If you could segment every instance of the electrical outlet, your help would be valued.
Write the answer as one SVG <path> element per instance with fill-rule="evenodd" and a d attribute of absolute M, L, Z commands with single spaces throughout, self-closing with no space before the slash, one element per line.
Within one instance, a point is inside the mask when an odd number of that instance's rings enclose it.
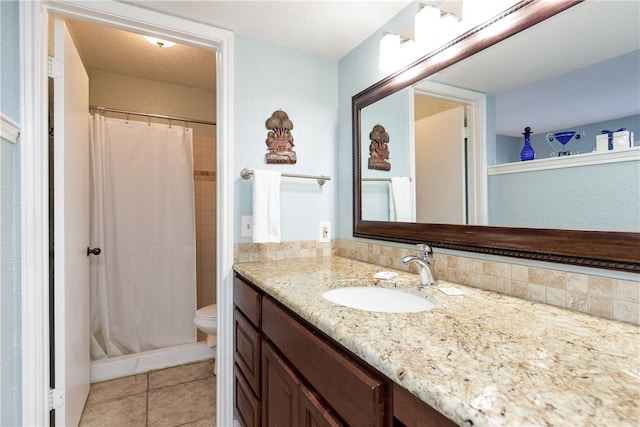
<path fill-rule="evenodd" d="M 321 242 L 330 242 L 331 237 L 330 232 L 330 222 L 320 222 L 319 225 L 319 234 L 318 241 Z"/>
<path fill-rule="evenodd" d="M 242 216 L 241 219 L 241 237 L 252 237 L 252 216 Z"/>

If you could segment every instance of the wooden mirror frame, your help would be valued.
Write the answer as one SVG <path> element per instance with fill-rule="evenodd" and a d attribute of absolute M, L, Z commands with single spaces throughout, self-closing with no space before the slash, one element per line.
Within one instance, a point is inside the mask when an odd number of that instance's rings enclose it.
<path fill-rule="evenodd" d="M 361 111 L 365 107 L 421 80 L 443 69 L 571 7 L 583 1 L 525 0 L 431 53 L 355 95 L 352 99 L 353 173 L 353 236 L 356 237 L 405 243 L 428 243 L 434 247 L 585 266 L 633 272 L 640 272 L 640 233 L 536 228 L 439 224 L 405 223 L 377 221 L 366 221 L 362 219 L 361 160 L 362 152 L 361 129 Z"/>

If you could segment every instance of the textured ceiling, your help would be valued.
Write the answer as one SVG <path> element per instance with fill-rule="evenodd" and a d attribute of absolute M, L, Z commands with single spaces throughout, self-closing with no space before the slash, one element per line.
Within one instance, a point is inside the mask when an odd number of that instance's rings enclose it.
<path fill-rule="evenodd" d="M 319 56 L 336 60 L 340 59 L 372 34 L 399 12 L 412 2 L 408 0 L 335 0 L 293 1 L 266 0 L 256 1 L 241 0 L 231 1 L 180 1 L 130 0 L 126 3 L 203 23 L 244 35 L 290 47 Z"/>
<path fill-rule="evenodd" d="M 216 81 L 215 71 L 216 59 L 216 52 L 184 45 L 160 48 L 149 43 L 142 35 L 119 30 L 83 21 L 66 20 L 67 25 L 86 68 L 90 71 L 101 71 L 189 87 L 203 88 L 215 91 Z"/>
<path fill-rule="evenodd" d="M 272 0 L 250 1 L 144 1 L 126 1 L 137 7 L 149 9 L 230 30 L 236 33 L 294 48 L 318 56 L 338 60 L 366 39 L 412 1 L 408 0 L 314 1 L 276 1 Z M 215 90 L 215 52 L 178 44 L 170 48 L 159 48 L 151 45 L 140 35 L 81 21 L 67 20 L 68 26 L 87 69 L 114 73 L 191 87 L 197 87 Z"/>

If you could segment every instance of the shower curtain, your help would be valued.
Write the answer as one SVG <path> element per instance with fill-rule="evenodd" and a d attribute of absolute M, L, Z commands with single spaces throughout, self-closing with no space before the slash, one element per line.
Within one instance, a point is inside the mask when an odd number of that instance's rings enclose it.
<path fill-rule="evenodd" d="M 91 193 L 91 246 L 102 248 L 100 256 L 91 256 L 90 264 L 91 316 L 91 356 L 93 360 L 195 342 L 196 332 L 193 320 L 196 305 L 195 226 L 192 130 L 184 127 L 107 118 L 96 114 L 90 115 Z"/>

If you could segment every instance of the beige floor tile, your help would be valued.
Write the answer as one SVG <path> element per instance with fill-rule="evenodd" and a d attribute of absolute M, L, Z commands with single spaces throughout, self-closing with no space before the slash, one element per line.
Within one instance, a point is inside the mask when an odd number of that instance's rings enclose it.
<path fill-rule="evenodd" d="M 90 391 L 86 405 L 109 400 L 121 397 L 129 396 L 141 393 L 145 393 L 147 390 L 147 374 L 138 374 L 140 375 L 135 375 L 91 384 Z"/>
<path fill-rule="evenodd" d="M 142 427 L 146 426 L 147 400 L 147 392 L 120 398 L 86 405 L 80 421 L 79 426 L 84 427 L 108 427 L 115 426 Z"/>
<path fill-rule="evenodd" d="M 209 418 L 189 423 L 181 425 L 180 427 L 216 427 L 216 417 L 211 417 L 213 418 Z"/>
<path fill-rule="evenodd" d="M 197 380 L 208 378 L 213 376 L 213 360 L 204 361 L 170 368 L 149 372 L 149 390 L 152 390 Z"/>
<path fill-rule="evenodd" d="M 210 378 L 153 390 L 148 392 L 148 426 L 166 427 L 178 426 L 213 417 L 215 416 L 216 378 L 211 376 Z"/>

